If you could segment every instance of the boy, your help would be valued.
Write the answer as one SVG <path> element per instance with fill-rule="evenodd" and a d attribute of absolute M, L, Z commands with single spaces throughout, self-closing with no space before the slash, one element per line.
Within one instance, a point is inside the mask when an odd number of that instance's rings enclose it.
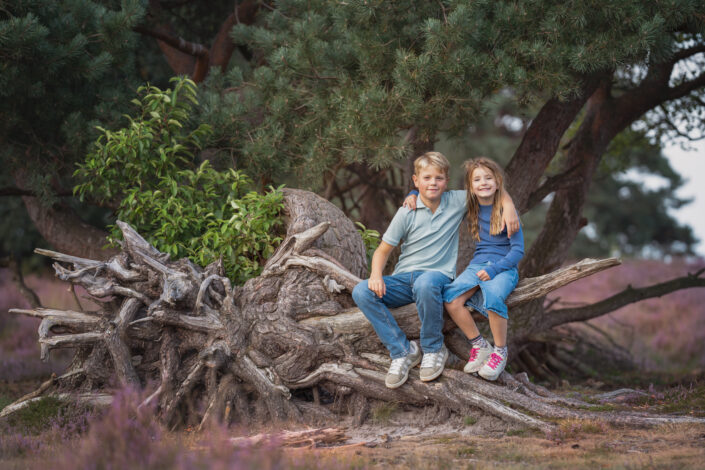
<path fill-rule="evenodd" d="M 401 207 L 391 222 L 372 258 L 370 279 L 358 284 L 353 291 L 353 299 L 367 318 L 390 353 L 392 360 L 385 382 L 386 386 L 393 389 L 401 386 L 408 378 L 409 369 L 421 362 L 420 377 L 422 381 L 432 381 L 443 372 L 448 353 L 442 339 L 443 311 L 442 291 L 444 286 L 453 280 L 458 249 L 458 228 L 466 212 L 465 191 L 446 192 L 450 162 L 439 152 L 428 152 L 415 160 L 413 182 L 419 192 L 416 211 Z M 415 341 L 409 342 L 389 310 L 415 302 L 421 323 L 420 337 L 421 351 Z M 392 276 L 381 276 L 392 249 L 404 239 L 399 260 Z M 505 214 L 512 214 L 505 221 L 508 226 L 517 226 L 516 211 L 508 197 L 503 203 Z"/>

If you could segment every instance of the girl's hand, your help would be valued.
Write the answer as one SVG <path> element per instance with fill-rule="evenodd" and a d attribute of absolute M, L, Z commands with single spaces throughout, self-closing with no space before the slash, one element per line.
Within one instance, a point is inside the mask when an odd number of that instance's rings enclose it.
<path fill-rule="evenodd" d="M 410 195 L 404 200 L 402 208 L 403 207 L 405 207 L 411 210 L 416 210 L 416 206 L 417 196 L 413 194 L 411 195 Z"/>
<path fill-rule="evenodd" d="M 378 279 L 374 279 L 370 278 L 368 281 L 368 288 L 374 292 L 378 297 L 382 298 L 386 293 L 386 286 L 382 278 Z"/>
<path fill-rule="evenodd" d="M 487 272 L 484 270 L 479 270 L 476 275 L 479 279 L 483 281 L 488 281 L 491 279 Z"/>

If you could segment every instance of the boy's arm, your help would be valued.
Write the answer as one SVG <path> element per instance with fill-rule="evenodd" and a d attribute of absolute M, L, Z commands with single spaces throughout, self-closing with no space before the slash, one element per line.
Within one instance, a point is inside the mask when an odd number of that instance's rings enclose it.
<path fill-rule="evenodd" d="M 521 224 L 516 208 L 508 192 L 504 191 L 502 200 L 503 214 L 503 229 L 507 227 L 507 236 L 510 238 L 519 231 Z"/>
<path fill-rule="evenodd" d="M 368 282 L 368 288 L 374 292 L 380 298 L 386 294 L 386 287 L 383 278 L 382 272 L 392 251 L 395 247 L 387 242 L 381 241 L 374 253 L 371 262 L 371 273 Z"/>

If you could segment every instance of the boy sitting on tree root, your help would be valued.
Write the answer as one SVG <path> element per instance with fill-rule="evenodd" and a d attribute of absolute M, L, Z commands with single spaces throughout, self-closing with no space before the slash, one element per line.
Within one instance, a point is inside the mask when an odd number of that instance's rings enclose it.
<path fill-rule="evenodd" d="M 420 377 L 422 381 L 432 381 L 443 372 L 448 353 L 443 341 L 443 287 L 455 278 L 458 247 L 458 228 L 466 213 L 465 191 L 446 192 L 448 180 L 449 162 L 441 152 L 428 152 L 415 159 L 413 181 L 419 192 L 416 211 L 401 207 L 391 222 L 372 258 L 370 278 L 358 284 L 353 291 L 353 299 L 370 322 L 391 356 L 392 361 L 385 382 L 388 388 L 398 388 L 408 379 L 409 369 L 421 362 Z M 421 323 L 420 336 L 421 350 L 415 341 L 409 341 L 389 310 L 409 304 L 415 302 Z M 518 228 L 518 220 L 512 200 L 508 196 L 502 201 L 505 217 L 504 222 L 510 230 Z M 403 239 L 401 254 L 392 276 L 381 276 L 391 252 Z"/>

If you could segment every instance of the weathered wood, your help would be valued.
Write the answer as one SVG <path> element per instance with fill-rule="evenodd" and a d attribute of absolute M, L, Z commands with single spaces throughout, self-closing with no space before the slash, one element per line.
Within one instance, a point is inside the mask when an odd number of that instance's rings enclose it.
<path fill-rule="evenodd" d="M 252 436 L 231 438 L 230 443 L 237 447 L 246 447 L 248 448 L 264 444 L 273 444 L 285 447 L 300 447 L 305 446 L 308 448 L 314 447 L 319 443 L 332 444 L 346 441 L 348 439 L 342 428 L 320 428 L 301 431 L 284 431 L 279 433 L 269 434 L 259 434 Z"/>
<path fill-rule="evenodd" d="M 354 307 L 349 293 L 366 271 L 364 246 L 354 226 L 338 209 L 316 195 L 298 190 L 285 190 L 287 237 L 266 264 L 262 275 L 234 288 L 217 262 L 203 269 L 186 260 L 173 260 L 153 247 L 128 225 L 118 221 L 124 236 L 122 252 L 105 263 L 43 250 L 44 254 L 54 258 L 57 277 L 83 287 L 102 304 L 99 313 L 49 309 L 11 310 L 16 313 L 43 318 L 38 332 L 43 358 L 55 347 L 80 347 L 71 366 L 72 380 L 56 381 L 93 394 L 103 394 L 115 379 L 124 386 L 154 386 L 142 405 L 154 405 L 164 423 L 245 422 L 252 419 L 275 421 L 328 419 L 333 411 L 356 412 L 356 423 L 362 423 L 369 410 L 370 399 L 432 408 L 438 420 L 453 412 L 463 414 L 474 408 L 515 423 L 548 431 L 556 418 L 597 417 L 613 422 L 639 425 L 673 421 L 689 422 L 700 418 L 647 416 L 636 413 L 599 414 L 591 404 L 561 397 L 505 372 L 495 384 L 452 369 L 467 357 L 467 341 L 448 320 L 444 329 L 454 360 L 439 379 L 429 384 L 419 381 L 417 369 L 412 371 L 408 383 L 394 391 L 383 384 L 389 358 L 366 318 Z M 522 280 L 507 302 L 510 308 L 543 296 L 553 289 L 619 263 L 616 259 L 584 261 L 541 277 Z M 418 338 L 419 322 L 414 304 L 393 310 L 400 327 L 412 338 Z M 54 381 L 10 406 L 12 411 L 42 395 L 64 393 Z M 335 405 L 324 405 L 318 388 L 336 396 Z M 300 399 L 301 389 L 313 389 L 313 402 Z M 159 384 L 151 384 L 158 373 Z"/>

